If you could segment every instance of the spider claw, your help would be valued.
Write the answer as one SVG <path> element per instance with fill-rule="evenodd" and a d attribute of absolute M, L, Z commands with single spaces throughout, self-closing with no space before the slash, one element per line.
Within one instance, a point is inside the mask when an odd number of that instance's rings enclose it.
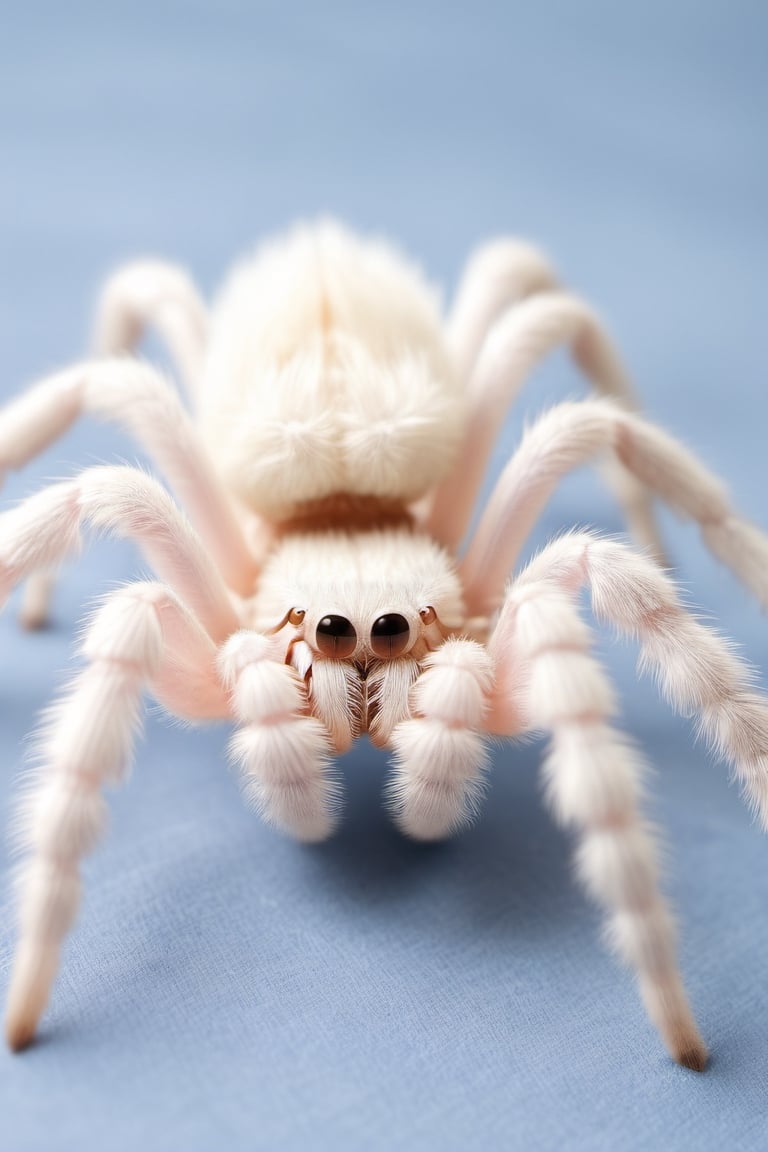
<path fill-rule="evenodd" d="M 681 1066 L 696 1072 L 702 1072 L 706 1069 L 709 1058 L 708 1050 L 701 1039 L 697 1037 L 694 1041 L 687 1044 L 672 1053 L 674 1059 Z"/>
<path fill-rule="evenodd" d="M 31 574 L 26 583 L 18 618 L 20 626 L 27 631 L 44 629 L 49 622 L 49 605 L 55 577 L 54 572 L 44 571 L 38 571 Z"/>
<path fill-rule="evenodd" d="M 22 1018 L 14 1019 L 9 1018 L 6 1022 L 6 1040 L 9 1048 L 13 1053 L 18 1053 L 29 1047 L 35 1038 L 36 1026 L 36 1021 Z"/>
<path fill-rule="evenodd" d="M 6 1041 L 11 1051 L 19 1052 L 28 1047 L 34 1041 L 38 1023 L 48 1001 L 51 987 L 58 967 L 58 950 L 38 952 L 28 944 L 19 949 L 8 994 L 8 1004 L 5 1022 Z"/>
<path fill-rule="evenodd" d="M 683 1017 L 669 1021 L 656 1021 L 667 1048 L 674 1061 L 681 1066 L 696 1072 L 703 1072 L 707 1067 L 709 1055 L 706 1045 L 700 1035 L 689 1009 Z"/>

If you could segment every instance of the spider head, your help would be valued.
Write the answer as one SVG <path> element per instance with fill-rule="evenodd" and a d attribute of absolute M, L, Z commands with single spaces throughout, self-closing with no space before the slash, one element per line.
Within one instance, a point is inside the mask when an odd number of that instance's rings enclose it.
<path fill-rule="evenodd" d="M 429 606 L 416 613 L 408 613 L 412 618 L 400 612 L 383 612 L 370 621 L 369 626 L 354 623 L 346 616 L 333 612 L 318 617 L 305 609 L 294 608 L 289 611 L 280 626 L 291 625 L 320 657 L 333 660 L 345 660 L 366 664 L 373 659 L 386 660 L 407 656 L 416 646 L 422 652 L 442 629 L 434 608 Z"/>
<path fill-rule="evenodd" d="M 347 617 L 334 614 L 326 614 L 318 620 L 310 643 L 314 650 L 326 658 L 335 659 L 356 659 L 366 661 L 372 658 L 386 660 L 406 656 L 421 639 L 423 645 L 425 629 L 438 620 L 434 608 L 430 606 L 422 609 L 412 620 L 401 612 L 394 611 L 381 613 L 359 632 L 353 623 Z"/>
<path fill-rule="evenodd" d="M 387 532 L 308 534 L 287 539 L 263 574 L 259 598 L 260 616 L 280 620 L 279 630 L 292 628 L 294 637 L 304 640 L 318 658 L 364 665 L 407 657 L 418 660 L 440 643 L 446 629 L 459 627 L 463 616 L 458 578 L 447 555 L 427 538 L 403 529 Z"/>

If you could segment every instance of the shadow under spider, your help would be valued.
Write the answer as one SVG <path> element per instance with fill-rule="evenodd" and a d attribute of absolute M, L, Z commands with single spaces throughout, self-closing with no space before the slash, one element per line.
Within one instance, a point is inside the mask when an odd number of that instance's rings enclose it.
<path fill-rule="evenodd" d="M 570 869 L 571 841 L 555 826 L 544 804 L 537 774 L 542 754 L 541 745 L 494 746 L 487 790 L 478 820 L 473 826 L 447 841 L 422 844 L 400 834 L 381 801 L 388 768 L 386 754 L 362 742 L 339 763 L 345 802 L 342 822 L 336 836 L 321 845 L 301 847 L 310 870 L 332 884 L 342 899 L 364 904 L 424 898 L 427 892 L 458 925 L 469 917 L 476 928 L 517 937 L 558 931 L 570 917 L 593 918 L 588 903 L 576 887 Z"/>

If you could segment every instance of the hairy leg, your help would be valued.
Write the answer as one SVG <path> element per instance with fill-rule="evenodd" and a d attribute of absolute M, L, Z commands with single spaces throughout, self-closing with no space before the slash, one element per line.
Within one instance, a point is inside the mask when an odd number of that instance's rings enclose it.
<path fill-rule="evenodd" d="M 635 970 L 645 1007 L 675 1061 L 700 1072 L 706 1065 L 707 1053 L 689 1006 L 678 967 L 673 922 L 659 887 L 657 855 L 651 831 L 638 811 L 643 765 L 638 753 L 609 721 L 615 710 L 612 689 L 598 661 L 590 653 L 590 635 L 569 594 L 547 580 L 532 581 L 511 589 L 489 647 L 504 680 L 504 666 L 514 666 L 514 733 L 522 720 L 525 727 L 550 732 L 551 742 L 544 768 L 549 801 L 560 824 L 574 828 L 578 836 L 577 871 L 586 889 L 609 913 L 609 939 L 622 958 Z"/>
<path fill-rule="evenodd" d="M 206 308 L 190 276 L 178 266 L 155 260 L 134 261 L 117 270 L 106 282 L 99 300 L 93 338 L 94 352 L 101 356 L 131 351 L 137 346 L 147 328 L 154 327 L 168 347 L 177 369 L 193 399 L 199 390 L 208 336 L 208 317 Z"/>
<path fill-rule="evenodd" d="M 319 719 L 308 714 L 309 705 L 302 681 L 297 672 L 283 662 L 276 640 L 256 632 L 240 631 L 231 637 L 220 653 L 219 666 L 222 681 L 230 693 L 232 713 L 244 726 L 232 737 L 231 755 L 240 768 L 245 796 L 268 821 L 301 840 L 318 841 L 327 838 L 335 828 L 339 813 L 339 787 L 329 769 L 333 748 L 329 733 Z"/>
<path fill-rule="evenodd" d="M 238 627 L 238 619 L 230 594 L 196 534 L 159 483 L 140 471 L 126 467 L 98 467 L 87 470 L 73 480 L 60 482 L 40 491 L 0 517 L 0 605 L 15 585 L 31 573 L 49 569 L 77 550 L 83 523 L 137 541 L 157 574 L 175 590 L 215 640 L 223 640 Z"/>
<path fill-rule="evenodd" d="M 538 555 L 514 583 L 516 589 L 544 580 L 575 598 L 584 585 L 590 589 L 595 617 L 641 642 L 640 669 L 652 671 L 669 703 L 681 714 L 697 716 L 697 728 L 715 751 L 727 761 L 742 784 L 745 799 L 768 830 L 768 699 L 753 688 L 751 670 L 737 657 L 730 643 L 683 608 L 673 582 L 651 562 L 620 542 L 600 538 L 589 533 L 573 533 L 560 538 Z M 504 654 L 505 616 L 503 612 L 498 626 L 499 696 L 494 705 L 503 708 L 496 725 L 504 728 L 504 696 L 509 701 L 515 696 L 513 679 L 519 674 Z"/>
<path fill-rule="evenodd" d="M 430 532 L 454 551 L 465 534 L 491 452 L 506 412 L 535 366 L 557 346 L 569 346 L 579 366 L 597 391 L 616 399 L 629 408 L 636 406 L 632 387 L 617 352 L 596 314 L 582 300 L 562 292 L 545 292 L 523 301 L 499 319 L 486 339 L 468 387 L 467 428 L 458 465 L 436 493 L 430 516 Z M 663 550 L 653 515 L 651 499 L 643 483 L 615 459 L 609 462 L 609 481 L 616 490 L 634 537 L 662 560 Z"/>
<path fill-rule="evenodd" d="M 41 381 L 0 410 L 0 481 L 4 472 L 20 468 L 65 432 L 79 416 L 91 413 L 116 422 L 127 429 L 156 461 L 183 503 L 230 587 L 243 594 L 251 592 L 257 565 L 245 542 L 231 502 L 216 475 L 194 427 L 177 394 L 157 370 L 148 365 L 128 359 L 84 362 Z M 46 615 L 51 574 L 43 574 L 34 581 L 25 605 L 24 617 L 28 624 L 42 623 Z"/>
<path fill-rule="evenodd" d="M 484 614 L 495 610 L 502 597 L 504 584 L 529 533 L 562 476 L 610 451 L 627 469 L 678 512 L 700 524 L 705 543 L 764 604 L 768 604 L 768 539 L 759 529 L 739 517 L 730 506 L 723 486 L 694 456 L 670 435 L 638 416 L 602 399 L 557 405 L 531 426 L 497 483 L 461 566 L 469 614 Z"/>
<path fill-rule="evenodd" d="M 559 288 L 559 278 L 546 256 L 528 242 L 515 238 L 501 238 L 485 243 L 471 254 L 463 273 L 447 324 L 449 345 L 461 379 L 470 380 L 485 339 L 496 321 L 507 309 L 533 294 Z"/>
<path fill-rule="evenodd" d="M 395 725 L 388 743 L 394 753 L 394 770 L 387 787 L 387 799 L 396 821 L 403 831 L 416 839 L 433 840 L 448 836 L 470 821 L 476 813 L 481 796 L 487 759 L 483 740 L 483 725 L 492 679 L 491 662 L 483 647 L 471 640 L 450 639 L 428 657 L 411 691 L 412 716 Z"/>
<path fill-rule="evenodd" d="M 90 623 L 82 650 L 88 662 L 50 712 L 38 742 L 38 767 L 19 814 L 19 838 L 28 855 L 19 872 L 19 937 L 8 996 L 6 1031 L 9 1046 L 17 1051 L 32 1040 L 58 968 L 60 947 L 76 915 L 80 897 L 79 863 L 94 847 L 102 834 L 106 814 L 100 787 L 121 781 L 129 763 L 134 734 L 140 723 L 142 689 L 157 678 L 187 718 L 227 714 L 227 702 L 213 676 L 215 651 L 211 641 L 171 593 L 160 584 L 129 585 L 107 598 Z M 186 693 L 180 669 L 193 663 L 198 667 L 197 680 Z"/>

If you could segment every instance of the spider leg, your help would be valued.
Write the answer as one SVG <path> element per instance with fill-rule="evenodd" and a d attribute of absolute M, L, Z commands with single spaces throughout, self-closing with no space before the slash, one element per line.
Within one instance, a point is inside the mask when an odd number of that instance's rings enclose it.
<path fill-rule="evenodd" d="M 190 395 L 196 397 L 200 384 L 208 336 L 208 316 L 206 307 L 189 275 L 181 267 L 155 260 L 142 260 L 129 263 L 115 272 L 104 285 L 98 305 L 92 343 L 96 356 L 107 356 L 134 350 L 148 327 L 153 326 L 167 345 L 179 373 Z"/>
<path fill-rule="evenodd" d="M 397 824 L 407 834 L 417 839 L 430 840 L 439 839 L 449 835 L 471 820 L 476 813 L 483 790 L 484 771 L 487 761 L 483 737 L 484 719 L 492 682 L 491 662 L 482 645 L 466 639 L 449 639 L 426 658 L 424 668 L 411 689 L 412 715 L 395 725 L 387 744 L 394 750 L 394 770 L 387 787 L 387 800 Z"/>
<path fill-rule="evenodd" d="M 28 854 L 19 871 L 19 935 L 7 1003 L 6 1033 L 9 1046 L 17 1051 L 31 1042 L 58 969 L 60 946 L 74 919 L 80 899 L 79 861 L 96 846 L 105 825 L 105 806 L 100 789 L 104 784 L 121 782 L 128 766 L 134 734 L 140 723 L 142 690 L 157 683 L 159 699 L 172 700 L 181 715 L 196 719 L 228 715 L 228 702 L 215 674 L 216 647 L 202 628 L 166 587 L 157 584 L 132 584 L 110 595 L 92 619 L 82 649 L 89 662 L 50 711 L 38 743 L 39 766 L 19 814 L 19 836 Z M 195 676 L 187 691 L 183 673 L 194 666 Z"/>
<path fill-rule="evenodd" d="M 487 462 L 506 412 L 535 366 L 551 351 L 562 344 L 570 347 L 577 362 L 596 390 L 619 401 L 628 408 L 636 407 L 632 386 L 617 353 L 599 318 L 583 301 L 562 291 L 535 294 L 507 311 L 494 325 L 485 341 L 468 387 L 469 413 L 459 463 L 435 494 L 429 521 L 430 532 L 453 551 L 458 547 L 466 530 L 481 486 Z M 663 563 L 663 548 L 654 519 L 651 500 L 644 484 L 615 458 L 608 462 L 608 479 L 617 494 L 634 537 Z"/>
<path fill-rule="evenodd" d="M 230 748 L 233 760 L 239 765 L 245 795 L 265 819 L 299 839 L 310 842 L 323 840 L 333 832 L 339 816 L 339 786 L 329 769 L 333 748 L 328 730 L 316 717 L 308 715 L 309 705 L 302 680 L 294 669 L 280 660 L 275 640 L 256 632 L 243 630 L 232 636 L 221 651 L 219 662 L 220 675 L 231 696 L 231 710 L 244 727 L 235 733 Z"/>
<path fill-rule="evenodd" d="M 528 242 L 515 238 L 501 238 L 485 243 L 472 253 L 465 267 L 448 320 L 448 342 L 461 379 L 469 380 L 485 340 L 494 323 L 508 308 L 535 293 L 559 288 L 559 277 L 545 255 Z"/>
<path fill-rule="evenodd" d="M 499 605 L 507 573 L 511 570 L 530 531 L 561 477 L 608 451 L 613 453 L 634 475 L 678 512 L 700 524 L 705 543 L 764 604 L 768 604 L 768 539 L 759 529 L 739 517 L 730 506 L 723 485 L 679 441 L 649 422 L 603 399 L 557 405 L 538 420 L 526 433 L 496 485 L 461 566 L 469 613 L 476 616 L 492 611 Z"/>
<path fill-rule="evenodd" d="M 231 587 L 244 594 L 251 590 L 257 564 L 247 547 L 230 499 L 217 477 L 195 429 L 176 392 L 155 368 L 137 361 L 124 359 L 84 362 L 39 382 L 0 410 L 0 480 L 3 472 L 20 468 L 65 432 L 81 414 L 98 415 L 123 425 L 155 459 L 190 512 L 190 516 Z M 32 626 L 44 623 L 53 576 L 48 572 L 33 578 L 24 608 L 23 621 Z"/>
<path fill-rule="evenodd" d="M 552 738 L 544 768 L 551 805 L 559 822 L 575 829 L 579 838 L 577 872 L 588 891 L 609 913 L 609 940 L 635 972 L 646 1009 L 675 1061 L 700 1072 L 707 1063 L 707 1052 L 688 1004 L 677 962 L 673 921 L 659 888 L 656 850 L 651 831 L 640 815 L 638 800 L 643 769 L 641 757 L 609 720 L 615 710 L 612 689 L 599 663 L 589 652 L 590 634 L 569 594 L 548 579 L 512 585 L 489 647 L 501 669 L 500 682 L 504 683 L 504 666 L 514 665 L 514 735 L 523 727 L 547 731 Z"/>
<path fill-rule="evenodd" d="M 176 591 L 215 640 L 223 640 L 238 627 L 238 618 L 228 590 L 197 535 L 157 481 L 136 469 L 121 466 L 90 468 L 76 478 L 49 486 L 0 516 L 0 605 L 18 582 L 34 571 L 48 570 L 78 548 L 82 523 L 137 541 L 156 572 Z"/>
<path fill-rule="evenodd" d="M 730 643 L 698 620 L 681 604 L 673 581 L 648 560 L 621 543 L 583 532 L 563 536 L 538 555 L 518 578 L 514 585 L 518 590 L 543 579 L 574 597 L 584 584 L 590 588 L 595 617 L 641 642 L 640 668 L 653 671 L 667 700 L 681 715 L 697 715 L 699 729 L 713 749 L 726 759 L 741 782 L 746 800 L 758 816 L 764 828 L 768 829 L 768 699 L 753 688 L 751 671 L 735 653 Z M 500 724 L 504 728 L 504 699 L 514 698 L 514 681 L 518 674 L 504 654 L 504 609 L 497 628 L 497 669 L 499 693 L 493 708 L 501 707 Z"/>

